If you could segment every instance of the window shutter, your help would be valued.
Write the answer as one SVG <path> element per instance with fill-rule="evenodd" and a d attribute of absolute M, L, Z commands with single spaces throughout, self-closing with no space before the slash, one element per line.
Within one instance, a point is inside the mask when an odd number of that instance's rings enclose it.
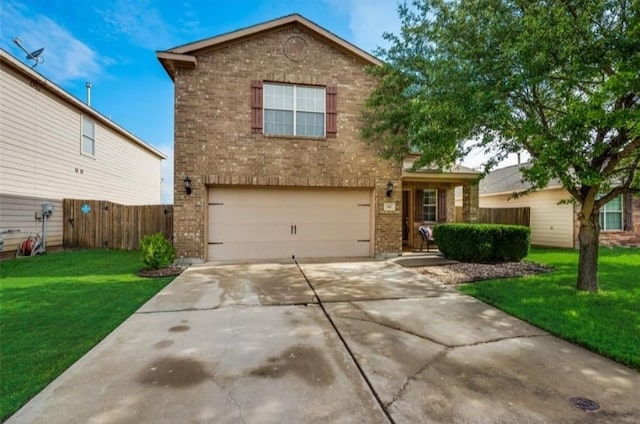
<path fill-rule="evenodd" d="M 634 231 L 633 224 L 633 194 L 628 192 L 625 196 L 624 209 L 624 231 Z"/>
<path fill-rule="evenodd" d="M 255 80 L 251 82 L 251 129 L 253 134 L 257 134 L 262 133 L 263 127 L 263 81 L 259 80 Z"/>
<path fill-rule="evenodd" d="M 337 136 L 337 87 L 326 87 L 326 137 L 332 137 L 332 138 Z"/>
<path fill-rule="evenodd" d="M 423 222 L 424 218 L 423 205 L 423 190 L 419 189 L 417 189 L 415 193 L 415 221 L 420 223 Z"/>
<path fill-rule="evenodd" d="M 437 219 L 440 223 L 448 221 L 447 220 L 447 194 L 446 190 L 439 190 L 437 191 L 438 195 L 438 215 Z"/>

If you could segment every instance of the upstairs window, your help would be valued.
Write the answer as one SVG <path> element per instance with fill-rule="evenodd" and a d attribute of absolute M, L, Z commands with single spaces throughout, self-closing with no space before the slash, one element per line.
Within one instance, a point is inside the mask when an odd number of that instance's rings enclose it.
<path fill-rule="evenodd" d="M 623 230 L 623 196 L 620 195 L 610 201 L 601 208 L 599 218 L 600 228 L 605 231 L 619 231 Z"/>
<path fill-rule="evenodd" d="M 86 155 L 95 156 L 95 123 L 90 119 L 84 116 L 82 118 L 82 126 L 81 149 L 81 153 Z"/>
<path fill-rule="evenodd" d="M 272 83 L 264 83 L 260 81 L 252 81 L 251 88 L 251 128 L 253 133 L 261 133 L 267 135 L 275 135 L 313 137 L 335 137 L 337 132 L 337 112 L 336 87 L 327 87 Z"/>
<path fill-rule="evenodd" d="M 302 86 L 278 84 L 264 84 L 264 134 L 273 135 L 289 135 L 319 137 L 325 137 L 325 89 L 321 87 Z"/>

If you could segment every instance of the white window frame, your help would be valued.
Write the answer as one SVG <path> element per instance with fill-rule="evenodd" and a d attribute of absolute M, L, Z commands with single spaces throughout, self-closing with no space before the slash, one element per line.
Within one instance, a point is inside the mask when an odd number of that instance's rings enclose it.
<path fill-rule="evenodd" d="M 620 195 L 601 207 L 599 215 L 599 220 L 600 226 L 602 231 L 624 231 L 624 199 L 623 195 Z M 607 220 L 606 218 L 608 214 L 618 214 L 620 217 L 620 228 L 607 228 Z M 620 209 L 614 209 L 611 205 L 615 199 L 620 199 Z"/>
<path fill-rule="evenodd" d="M 265 82 L 263 85 L 263 106 L 262 110 L 263 116 L 263 134 L 273 136 L 295 137 L 326 138 L 327 122 L 326 99 L 326 87 L 309 85 L 292 84 Z M 280 133 L 274 132 L 267 132 L 267 122 L 266 115 L 268 110 L 278 110 L 292 112 L 293 116 L 293 134 Z M 293 88 L 293 93 L 292 108 L 279 109 L 267 107 L 267 94 L 268 86 L 285 86 Z M 297 116 L 298 112 L 318 113 L 322 113 L 323 130 L 321 135 L 316 135 L 298 134 L 298 121 Z M 298 88 L 309 88 L 323 91 L 321 98 L 323 103 L 322 112 L 315 110 L 307 110 L 298 108 Z"/>
<path fill-rule="evenodd" d="M 95 156 L 96 142 L 96 126 L 95 121 L 83 115 L 81 119 L 81 127 L 80 148 L 81 154 L 93 157 Z M 91 124 L 92 134 L 85 133 L 85 124 Z M 85 141 L 88 140 L 91 142 L 91 151 L 85 150 Z"/>
<path fill-rule="evenodd" d="M 424 189 L 422 197 L 422 218 L 423 222 L 437 222 L 438 214 L 438 189 Z M 425 219 L 426 214 L 424 209 L 428 207 L 433 207 L 433 220 Z M 427 198 L 426 192 L 433 193 L 433 197 L 434 201 L 432 204 L 426 204 L 425 202 Z"/>

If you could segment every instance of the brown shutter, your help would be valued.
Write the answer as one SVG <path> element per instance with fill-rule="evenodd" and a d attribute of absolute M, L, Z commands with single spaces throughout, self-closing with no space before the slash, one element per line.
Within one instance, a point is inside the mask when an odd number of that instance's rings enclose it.
<path fill-rule="evenodd" d="M 326 137 L 332 137 L 332 138 L 337 136 L 337 87 L 326 87 Z"/>
<path fill-rule="evenodd" d="M 422 223 L 424 219 L 423 204 L 423 190 L 419 189 L 417 189 L 415 193 L 415 221 L 418 222 Z"/>
<path fill-rule="evenodd" d="M 624 231 L 634 231 L 633 222 L 633 193 L 626 193 L 624 200 L 625 200 L 624 205 Z"/>
<path fill-rule="evenodd" d="M 252 133 L 257 134 L 262 133 L 263 127 L 263 81 L 259 80 L 255 80 L 251 82 L 251 125 Z"/>
<path fill-rule="evenodd" d="M 447 221 L 447 194 L 446 190 L 437 190 L 437 198 L 438 196 L 437 204 L 438 212 L 437 221 L 441 223 Z"/>

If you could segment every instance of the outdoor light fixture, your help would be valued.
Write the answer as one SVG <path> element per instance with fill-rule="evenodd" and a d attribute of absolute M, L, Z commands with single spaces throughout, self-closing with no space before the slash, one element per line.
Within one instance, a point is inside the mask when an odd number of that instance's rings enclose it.
<path fill-rule="evenodd" d="M 393 187 L 394 189 L 393 183 L 390 181 L 389 181 L 386 186 L 386 193 L 387 197 L 391 197 L 391 196 L 393 192 Z"/>
<path fill-rule="evenodd" d="M 191 180 L 188 176 L 188 175 L 184 178 L 183 182 L 184 184 L 184 188 L 187 195 L 190 195 L 192 191 Z"/>

